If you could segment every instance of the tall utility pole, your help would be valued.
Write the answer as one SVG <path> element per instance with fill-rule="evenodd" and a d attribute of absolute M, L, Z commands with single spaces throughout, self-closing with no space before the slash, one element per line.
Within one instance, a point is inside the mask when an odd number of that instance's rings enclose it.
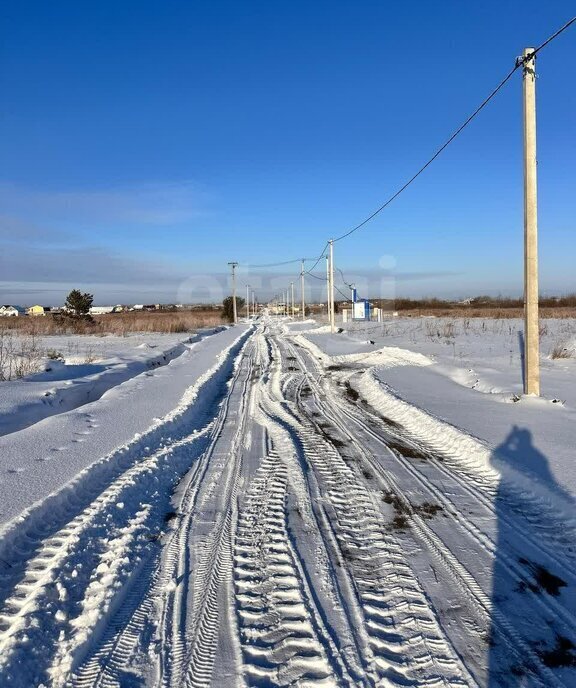
<path fill-rule="evenodd" d="M 327 292 L 326 296 L 327 300 L 327 310 L 328 322 L 331 322 L 330 298 L 330 268 L 329 255 L 326 255 L 326 276 Z"/>
<path fill-rule="evenodd" d="M 526 48 L 523 53 L 523 103 L 524 125 L 524 298 L 525 320 L 524 345 L 524 394 L 540 396 L 539 346 L 539 311 L 537 221 L 537 168 L 536 153 L 535 58 L 533 48 Z"/>
<path fill-rule="evenodd" d="M 252 309 L 253 317 L 257 316 L 256 315 L 256 300 L 255 293 L 256 292 L 252 291 Z"/>
<path fill-rule="evenodd" d="M 233 321 L 236 325 L 238 321 L 237 311 L 236 292 L 236 286 L 235 269 L 239 263 L 236 262 L 231 262 L 227 263 L 231 266 L 232 276 L 233 303 Z"/>
<path fill-rule="evenodd" d="M 295 315 L 295 310 L 294 291 L 294 282 L 291 282 L 291 314 L 293 319 Z"/>
<path fill-rule="evenodd" d="M 300 276 L 301 282 L 301 319 L 304 320 L 305 318 L 305 294 L 304 289 L 305 285 L 304 280 L 304 259 L 302 259 L 301 264 L 301 272 Z"/>
<path fill-rule="evenodd" d="M 334 333 L 335 329 L 335 316 L 334 293 L 334 269 L 333 246 L 333 241 L 332 238 L 329 242 L 329 263 L 330 273 L 329 277 L 330 299 L 330 320 L 331 332 Z"/>
<path fill-rule="evenodd" d="M 250 289 L 250 285 L 246 284 L 246 317 L 248 321 L 250 317 L 250 297 L 249 293 Z"/>
<path fill-rule="evenodd" d="M 351 320 L 355 319 L 354 318 L 354 313 L 355 293 L 355 284 L 350 283 L 349 287 L 351 291 Z"/>

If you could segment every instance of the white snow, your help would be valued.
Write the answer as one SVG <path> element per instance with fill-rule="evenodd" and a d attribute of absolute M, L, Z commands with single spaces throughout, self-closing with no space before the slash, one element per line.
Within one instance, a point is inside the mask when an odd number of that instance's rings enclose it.
<path fill-rule="evenodd" d="M 39 350 L 61 358 L 52 359 L 45 357 L 40 361 L 41 372 L 16 380 L 0 382 L 0 435 L 11 433 L 33 424 L 46 417 L 67 411 L 98 399 L 108 390 L 143 372 L 165 365 L 188 350 L 188 346 L 218 330 L 204 330 L 195 335 L 153 334 L 134 334 L 123 337 L 109 335 L 100 337 L 69 335 L 43 336 L 36 344 Z"/>
<path fill-rule="evenodd" d="M 470 436 L 499 457 L 493 461 L 502 468 L 506 465 L 529 476 L 562 496 L 576 496 L 576 463 L 573 458 L 576 421 L 576 358 L 550 359 L 550 353 L 560 341 L 570 346 L 576 336 L 576 321 L 568 319 L 550 319 L 542 322 L 541 353 L 542 398 L 526 398 L 522 393 L 521 320 L 509 319 L 397 318 L 383 323 L 346 323 L 346 332 L 331 334 L 323 327 L 297 335 L 304 337 L 333 363 L 347 362 L 376 367 L 370 374 L 380 385 L 383 399 L 400 399 Z M 522 431 L 525 444 L 519 450 L 511 440 L 511 432 Z"/>
<path fill-rule="evenodd" d="M 171 350 L 181 354 L 163 365 L 158 364 L 165 354 L 157 354 L 152 358 L 136 358 L 133 369 L 128 373 L 130 363 L 119 363 L 120 375 L 114 376 L 115 363 L 101 371 L 93 382 L 102 382 L 102 396 L 87 407 L 78 404 L 75 390 L 67 395 L 67 387 L 61 388 L 61 395 L 78 407 L 59 414 L 65 403 L 45 411 L 35 388 L 37 384 L 43 388 L 46 383 L 26 380 L 4 383 L 3 404 L 7 408 L 5 425 L 12 429 L 19 424 L 18 411 L 25 415 L 25 428 L 0 438 L 0 534 L 8 522 L 47 496 L 60 489 L 94 462 L 100 460 L 118 447 L 126 446 L 137 438 L 143 437 L 163 421 L 165 416 L 174 417 L 180 405 L 188 402 L 196 384 L 206 379 L 218 358 L 247 328 L 240 328 L 222 331 L 189 343 L 171 341 Z M 24 405 L 21 388 L 30 384 L 32 390 Z M 80 387 L 91 382 L 81 379 L 76 381 Z M 82 402 L 90 401 L 82 392 Z M 8 391 L 10 386 L 17 388 L 15 393 Z M 125 347 L 122 355 L 130 356 Z M 158 345 L 158 337 L 151 340 Z"/>
<path fill-rule="evenodd" d="M 156 335 L 106 339 L 86 358 L 87 339 L 76 338 L 72 352 L 40 374 L 0 387 L 0 686 L 206 686 L 441 686 L 508 688 L 524 685 L 569 688 L 576 681 L 576 485 L 573 455 L 576 368 L 574 359 L 548 357 L 574 342 L 574 321 L 543 322 L 543 398 L 522 397 L 518 321 L 399 319 L 379 325 L 351 323 L 339 334 L 313 322 L 265 317 L 261 320 L 192 338 Z"/>

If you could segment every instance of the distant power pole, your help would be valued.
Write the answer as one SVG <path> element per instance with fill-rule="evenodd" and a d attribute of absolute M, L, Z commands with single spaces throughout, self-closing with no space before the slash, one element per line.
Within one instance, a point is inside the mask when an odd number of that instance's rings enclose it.
<path fill-rule="evenodd" d="M 524 347 L 524 394 L 540 396 L 539 346 L 539 312 L 537 218 L 537 169 L 536 150 L 535 59 L 533 48 L 526 48 L 523 53 L 524 60 L 523 71 L 524 154 L 524 298 L 525 320 Z"/>
<path fill-rule="evenodd" d="M 304 280 L 304 259 L 302 259 L 301 264 L 301 272 L 300 276 L 301 280 L 301 319 L 304 320 L 305 318 L 305 296 L 304 289 L 305 285 Z"/>
<path fill-rule="evenodd" d="M 295 315 L 295 310 L 294 291 L 294 282 L 291 282 L 291 314 L 293 319 Z"/>
<path fill-rule="evenodd" d="M 250 317 L 250 285 L 246 284 L 246 315 L 247 321 Z"/>
<path fill-rule="evenodd" d="M 334 269 L 333 246 L 333 241 L 332 238 L 329 242 L 329 255 L 330 277 L 329 281 L 330 293 L 330 320 L 331 332 L 334 333 L 335 329 L 335 315 L 334 292 Z"/>
<path fill-rule="evenodd" d="M 255 293 L 256 292 L 252 291 L 252 310 L 253 316 L 256 316 L 256 300 Z"/>
<path fill-rule="evenodd" d="M 233 321 L 236 325 L 238 321 L 237 313 L 236 290 L 236 286 L 235 269 L 239 263 L 236 262 L 231 262 L 227 263 L 231 266 L 232 275 L 233 305 Z"/>
<path fill-rule="evenodd" d="M 355 319 L 354 318 L 354 313 L 355 293 L 355 284 L 350 284 L 349 287 L 351 291 L 351 320 Z"/>

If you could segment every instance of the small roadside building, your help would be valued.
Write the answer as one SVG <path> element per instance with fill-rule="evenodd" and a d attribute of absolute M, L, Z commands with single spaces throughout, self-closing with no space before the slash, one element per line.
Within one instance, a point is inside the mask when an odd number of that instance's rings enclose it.
<path fill-rule="evenodd" d="M 0 316 L 5 317 L 13 317 L 25 315 L 26 313 L 25 309 L 19 306 L 9 305 L 2 305 L 0 308 Z"/>
<path fill-rule="evenodd" d="M 92 306 L 88 312 L 92 315 L 99 315 L 108 314 L 114 312 L 114 306 Z"/>
<path fill-rule="evenodd" d="M 28 315 L 35 316 L 45 316 L 51 312 L 51 307 L 39 305 L 35 305 L 30 307 L 26 311 Z"/>

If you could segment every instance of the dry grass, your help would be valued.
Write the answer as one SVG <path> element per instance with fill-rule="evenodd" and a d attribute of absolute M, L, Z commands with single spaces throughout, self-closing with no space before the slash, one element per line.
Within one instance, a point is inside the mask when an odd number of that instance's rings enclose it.
<path fill-rule="evenodd" d="M 576 357 L 576 353 L 574 345 L 567 341 L 563 341 L 555 343 L 550 353 L 550 359 L 570 359 Z"/>
<path fill-rule="evenodd" d="M 0 381 L 4 381 L 22 377 L 37 372 L 44 355 L 39 342 L 38 337 L 34 334 L 27 334 L 23 336 L 13 330 L 8 330 L 0 329 Z"/>
<path fill-rule="evenodd" d="M 422 309 L 398 310 L 399 315 L 403 317 L 427 317 L 450 318 L 482 318 L 501 319 L 524 318 L 524 308 L 486 308 L 463 306 L 459 307 L 455 307 L 440 309 Z M 568 307 L 540 307 L 540 318 L 562 319 L 576 318 L 576 308 Z"/>
<path fill-rule="evenodd" d="M 6 331 L 16 331 L 21 334 L 42 335 L 71 334 L 84 334 L 88 335 L 109 334 L 124 336 L 130 333 L 145 332 L 176 333 L 184 333 L 194 331 L 200 328 L 217 326 L 223 324 L 220 311 L 210 310 L 199 311 L 167 312 L 134 312 L 118 313 L 94 316 L 94 323 L 68 321 L 51 316 L 23 317 L 8 317 L 0 319 L 0 327 Z"/>

